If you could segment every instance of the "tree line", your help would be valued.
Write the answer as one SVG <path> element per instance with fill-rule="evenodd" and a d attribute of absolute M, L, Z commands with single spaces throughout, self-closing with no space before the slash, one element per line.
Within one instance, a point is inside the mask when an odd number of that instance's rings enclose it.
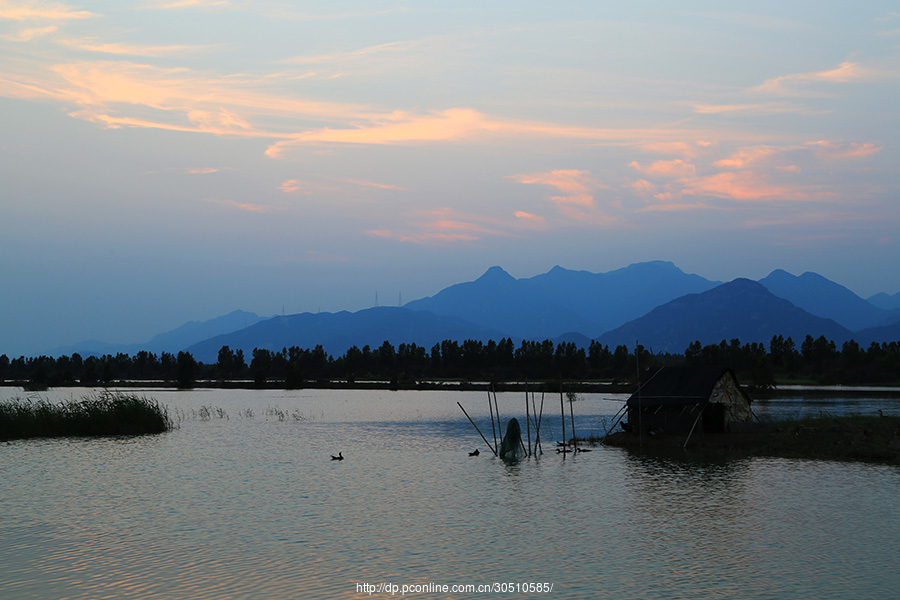
<path fill-rule="evenodd" d="M 425 380 L 451 380 L 481 382 L 514 381 L 597 381 L 632 384 L 639 378 L 643 381 L 663 366 L 690 365 L 721 365 L 733 368 L 742 382 L 755 388 L 767 388 L 779 383 L 798 382 L 818 384 L 900 384 L 900 342 L 874 343 L 864 349 L 851 340 L 839 347 L 830 339 L 807 336 L 798 346 L 790 337 L 774 336 L 768 345 L 760 343 L 741 343 L 738 339 L 705 345 L 695 340 L 682 354 L 656 353 L 638 344 L 634 350 L 622 344 L 612 349 L 593 340 L 586 349 L 572 343 L 522 341 L 517 347 L 509 337 L 498 341 L 446 340 L 430 348 L 402 343 L 396 347 L 387 341 L 377 348 L 353 346 L 338 358 L 327 354 L 321 345 L 309 350 L 294 346 L 277 351 L 256 348 L 248 358 L 243 352 L 223 345 L 215 363 L 200 363 L 188 352 L 154 354 L 150 352 L 83 357 L 77 354 L 55 358 L 46 356 L 10 358 L 0 354 L 0 381 L 26 383 L 35 387 L 77 385 L 94 386 L 126 381 L 160 381 L 188 389 L 198 382 L 298 388 L 334 381 L 354 382 L 377 381 L 401 388 Z"/>

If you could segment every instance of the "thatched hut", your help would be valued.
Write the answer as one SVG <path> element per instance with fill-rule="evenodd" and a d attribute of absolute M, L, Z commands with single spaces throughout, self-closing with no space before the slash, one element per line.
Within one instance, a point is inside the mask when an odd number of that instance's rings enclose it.
<path fill-rule="evenodd" d="M 664 434 L 687 435 L 692 432 L 715 433 L 744 430 L 752 420 L 751 399 L 739 384 L 734 373 L 730 368 L 709 366 L 664 367 L 632 394 L 627 403 L 628 429 L 632 431 L 656 432 Z"/>

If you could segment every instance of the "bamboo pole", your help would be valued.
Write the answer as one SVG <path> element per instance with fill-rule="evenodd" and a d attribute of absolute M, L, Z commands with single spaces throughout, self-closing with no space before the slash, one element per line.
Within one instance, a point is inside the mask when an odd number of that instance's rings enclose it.
<path fill-rule="evenodd" d="M 570 415 L 572 432 L 574 453 L 578 453 L 577 440 L 575 431 L 574 418 L 573 406 L 574 402 L 570 399 L 569 403 L 570 407 Z"/>
<path fill-rule="evenodd" d="M 640 345 L 636 339 L 635 349 L 636 367 L 636 377 L 638 400 L 638 418 L 639 440 L 640 447 L 643 448 L 643 436 L 642 419 L 643 413 L 641 392 L 639 359 L 640 349 Z"/>
<path fill-rule="evenodd" d="M 526 416 L 526 423 L 527 435 L 528 447 L 527 454 L 529 457 L 532 455 L 531 434 L 531 421 L 529 409 L 528 397 L 527 384 L 526 386 L 525 398 Z"/>
<path fill-rule="evenodd" d="M 567 444 L 565 424 L 565 420 L 564 405 L 562 388 L 562 384 L 560 381 L 560 389 L 559 394 L 560 398 L 561 418 L 562 429 L 563 447 L 565 449 L 567 448 Z"/>
<path fill-rule="evenodd" d="M 603 439 L 605 440 L 618 424 L 627 413 L 627 402 L 614 416 L 612 426 L 607 429 Z"/>
<path fill-rule="evenodd" d="M 535 439 L 535 455 L 537 455 L 538 451 L 543 455 L 542 448 L 540 442 L 540 421 L 534 399 L 534 393 L 532 392 L 531 400 L 532 404 L 532 417 L 535 421 L 536 438 Z M 543 394 L 542 396 L 542 407 L 543 405 Z"/>
<path fill-rule="evenodd" d="M 499 407 L 497 402 L 497 398 L 496 391 L 494 388 L 493 383 L 491 386 L 493 394 L 494 402 L 494 407 L 497 418 L 497 424 L 498 430 L 502 439 L 503 432 L 502 431 L 502 422 L 500 418 L 499 411 Z"/>
<path fill-rule="evenodd" d="M 476 430 L 494 454 L 496 456 L 498 456 L 497 450 L 493 447 L 491 445 L 471 418 L 459 402 L 457 402 L 458 405 L 464 413 L 470 422 L 475 428 Z"/>
<path fill-rule="evenodd" d="M 497 445 L 497 433 L 495 428 L 493 408 L 491 401 L 490 391 L 488 391 L 489 409 L 491 420 L 492 427 L 492 431 L 494 442 L 495 448 Z M 499 415 L 498 417 L 498 426 L 499 424 Z"/>
<path fill-rule="evenodd" d="M 700 412 L 694 422 L 687 438 L 683 446 L 683 449 L 686 449 L 688 443 L 691 437 L 698 422 L 702 416 L 703 412 L 703 408 L 701 408 Z"/>

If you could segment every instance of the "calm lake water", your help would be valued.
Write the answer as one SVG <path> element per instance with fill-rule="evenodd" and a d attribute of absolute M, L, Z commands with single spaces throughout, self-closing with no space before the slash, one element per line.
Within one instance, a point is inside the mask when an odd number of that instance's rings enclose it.
<path fill-rule="evenodd" d="M 553 584 L 549 592 L 484 593 L 420 591 L 409 598 L 680 599 L 897 598 L 900 593 L 900 469 L 885 466 L 777 459 L 752 459 L 711 462 L 646 456 L 606 447 L 565 459 L 552 448 L 560 437 L 559 396 L 546 396 L 542 427 L 545 455 L 508 465 L 494 458 L 456 404 L 458 400 L 491 438 L 486 394 L 473 392 L 150 390 L 142 393 L 167 405 L 179 428 L 162 435 L 122 438 L 12 441 L 0 447 L 0 599 L 315 599 L 390 598 L 385 588 L 370 594 L 362 584 L 422 585 Z M 754 406 L 762 416 L 852 412 L 900 414 L 900 399 L 844 397 L 837 391 L 832 398 L 807 401 L 795 394 Z M 586 394 L 573 404 L 578 435 L 601 434 L 626 397 Z M 515 415 L 524 423 L 524 394 L 500 394 L 497 401 L 504 421 Z M 86 389 L 43 393 L 52 400 L 82 396 Z M 0 399 L 27 396 L 16 388 L 0 388 Z M 346 460 L 331 461 L 340 450 Z"/>

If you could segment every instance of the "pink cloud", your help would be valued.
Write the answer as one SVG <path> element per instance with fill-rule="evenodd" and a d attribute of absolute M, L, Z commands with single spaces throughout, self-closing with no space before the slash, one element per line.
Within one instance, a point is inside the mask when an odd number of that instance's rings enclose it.
<path fill-rule="evenodd" d="M 385 190 L 406 191 L 403 187 L 391 184 L 387 184 L 363 180 L 347 179 L 346 182 L 360 187 Z"/>
<path fill-rule="evenodd" d="M 795 95 L 801 93 L 803 85 L 817 82 L 832 83 L 843 83 L 870 78 L 875 73 L 857 63 L 847 61 L 842 63 L 836 68 L 824 71 L 792 74 L 776 77 L 765 81 L 754 89 L 754 91 L 785 95 Z"/>
<path fill-rule="evenodd" d="M 765 115 L 789 113 L 808 113 L 813 112 L 809 108 L 801 105 L 778 102 L 769 102 L 767 103 L 731 104 L 721 105 L 699 104 L 694 105 L 694 112 L 700 114 L 736 114 Z"/>
<path fill-rule="evenodd" d="M 783 150 L 770 146 L 755 146 L 742 149 L 734 153 L 731 157 L 717 161 L 714 164 L 719 167 L 724 168 L 743 168 L 762 159 L 769 157 Z"/>
<path fill-rule="evenodd" d="M 544 224 L 547 220 L 543 217 L 535 214 L 522 211 L 515 211 L 513 215 L 517 218 L 532 224 Z"/>
<path fill-rule="evenodd" d="M 712 208 L 708 204 L 702 203 L 689 203 L 663 202 L 662 203 L 654 204 L 641 209 L 641 212 L 671 212 L 704 209 Z"/>
<path fill-rule="evenodd" d="M 0 36 L 2 38 L 20 42 L 28 42 L 40 37 L 54 33 L 58 30 L 57 26 L 52 25 L 44 27 L 23 29 L 15 34 L 9 34 Z"/>
<path fill-rule="evenodd" d="M 510 222 L 482 216 L 462 214 L 450 208 L 438 208 L 433 210 L 419 211 L 409 217 L 407 225 L 401 228 L 368 230 L 368 234 L 401 242 L 427 245 L 477 241 L 487 237 L 508 237 L 512 235 Z M 518 219 L 524 218 L 517 214 Z"/>
<path fill-rule="evenodd" d="M 581 222 L 602 225 L 606 225 L 615 221 L 613 217 L 603 214 L 596 206 L 593 194 L 594 190 L 607 187 L 590 176 L 589 172 L 578 170 L 555 170 L 547 172 L 514 175 L 509 178 L 519 183 L 534 185 L 542 185 L 554 188 L 564 193 L 563 195 L 554 195 L 547 198 L 567 218 Z"/>
<path fill-rule="evenodd" d="M 801 187 L 780 185 L 771 183 L 767 175 L 751 171 L 745 171 L 725 172 L 709 176 L 682 180 L 678 181 L 683 185 L 682 194 L 687 195 L 710 196 L 741 201 L 799 201 L 822 200 L 831 198 L 833 194 L 829 192 L 813 191 Z"/>
<path fill-rule="evenodd" d="M 279 187 L 282 192 L 289 193 L 302 193 L 307 195 L 316 194 L 341 195 L 350 197 L 357 196 L 361 191 L 366 190 L 405 191 L 402 187 L 395 185 L 356 179 L 301 180 L 296 179 L 290 179 L 283 182 Z"/>
<path fill-rule="evenodd" d="M 690 177 L 696 175 L 696 168 L 692 163 L 679 159 L 656 161 L 645 167 L 634 160 L 629 166 L 650 177 L 665 177 L 669 178 Z"/>
<path fill-rule="evenodd" d="M 443 232 L 425 232 L 412 234 L 408 233 L 404 233 L 388 230 L 370 230 L 368 233 L 375 236 L 402 242 L 412 243 L 426 245 L 437 243 L 456 242 L 466 242 L 477 241 L 481 237 L 466 234 L 458 233 L 451 234 Z"/>
<path fill-rule="evenodd" d="M 276 207 L 260 204 L 239 202 L 228 200 L 223 200 L 207 198 L 203 201 L 238 209 L 246 212 L 265 213 L 277 210 Z"/>
<path fill-rule="evenodd" d="M 640 179 L 642 180 L 633 181 L 629 185 L 634 191 L 640 194 L 648 195 L 656 193 L 656 186 L 650 182 L 646 180 Z"/>
<path fill-rule="evenodd" d="M 816 155 L 829 160 L 834 159 L 864 158 L 874 154 L 882 150 L 882 146 L 877 146 L 872 143 L 838 143 L 827 141 L 815 141 L 813 142 L 808 142 L 807 146 L 812 147 Z"/>
<path fill-rule="evenodd" d="M 91 40 L 74 40 L 62 40 L 62 44 L 77 50 L 107 54 L 152 57 L 159 57 L 175 55 L 179 55 L 200 49 L 202 47 L 183 45 L 155 46 L 114 43 L 101 43 Z"/>
<path fill-rule="evenodd" d="M 587 171 L 573 170 L 557 170 L 541 173 L 523 174 L 510 176 L 510 178 L 519 183 L 543 185 L 552 187 L 569 194 L 584 194 L 602 186 L 599 182 L 592 178 Z"/>
<path fill-rule="evenodd" d="M 0 18 L 22 21 L 51 20 L 55 21 L 85 19 L 95 15 L 88 11 L 77 10 L 60 3 L 35 2 L 26 0 L 17 4 L 5 1 L 0 4 Z"/>

